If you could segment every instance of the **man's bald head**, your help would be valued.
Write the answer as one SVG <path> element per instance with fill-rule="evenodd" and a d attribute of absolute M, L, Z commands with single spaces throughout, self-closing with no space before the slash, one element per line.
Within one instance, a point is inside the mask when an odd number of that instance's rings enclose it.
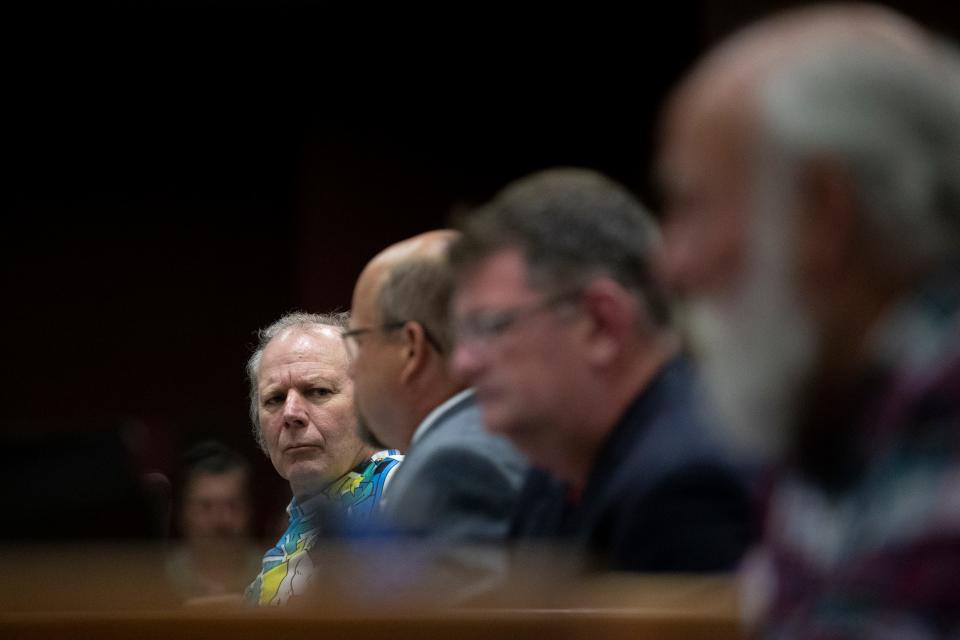
<path fill-rule="evenodd" d="M 449 247 L 459 234 L 452 230 L 434 230 L 423 233 L 390 246 L 372 259 L 360 275 L 354 293 L 353 308 L 365 316 L 370 312 L 370 317 L 357 318 L 358 324 L 387 324 L 396 322 L 415 321 L 421 324 L 437 349 L 443 354 L 449 354 L 452 347 L 452 337 L 448 321 L 448 305 L 453 283 L 446 255 Z"/>

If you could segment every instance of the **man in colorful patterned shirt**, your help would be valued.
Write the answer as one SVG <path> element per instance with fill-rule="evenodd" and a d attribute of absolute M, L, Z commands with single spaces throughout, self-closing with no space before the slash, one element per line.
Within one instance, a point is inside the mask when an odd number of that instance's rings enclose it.
<path fill-rule="evenodd" d="M 280 475 L 289 481 L 294 496 L 288 508 L 289 527 L 276 545 L 264 555 L 261 571 L 244 596 L 250 604 L 281 605 L 307 589 L 314 568 L 309 552 L 319 537 L 339 527 L 339 521 L 349 520 L 351 528 L 372 517 L 386 486 L 402 458 L 395 450 L 377 452 L 360 440 L 356 432 L 356 416 L 353 403 L 353 385 L 347 373 L 347 357 L 339 333 L 348 326 L 349 314 L 319 315 L 296 313 L 283 317 L 259 334 L 260 342 L 247 367 L 250 384 L 250 411 L 256 438 Z"/>
<path fill-rule="evenodd" d="M 689 305 L 685 317 L 701 349 L 701 362 L 715 401 L 736 437 L 777 461 L 780 470 L 771 486 L 763 546 L 746 566 L 746 603 L 766 636 L 789 638 L 915 638 L 960 636 L 960 253 L 960 53 L 890 10 L 864 4 L 799 9 L 757 24 L 731 39 L 699 64 L 668 105 L 660 164 L 667 207 L 662 272 Z"/>

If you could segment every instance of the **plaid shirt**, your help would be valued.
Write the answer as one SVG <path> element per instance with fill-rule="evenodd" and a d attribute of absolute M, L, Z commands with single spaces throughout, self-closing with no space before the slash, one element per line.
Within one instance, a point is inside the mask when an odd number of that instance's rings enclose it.
<path fill-rule="evenodd" d="M 767 511 L 765 545 L 746 563 L 744 572 L 747 606 L 760 616 L 761 637 L 798 638 L 903 638 L 960 637 L 960 278 L 954 270 L 946 278 L 938 277 L 887 316 L 870 343 L 876 366 L 868 392 L 856 398 L 854 411 L 849 416 L 854 439 L 848 452 L 858 463 L 840 487 L 827 487 L 795 469 L 788 469 L 775 485 Z"/>

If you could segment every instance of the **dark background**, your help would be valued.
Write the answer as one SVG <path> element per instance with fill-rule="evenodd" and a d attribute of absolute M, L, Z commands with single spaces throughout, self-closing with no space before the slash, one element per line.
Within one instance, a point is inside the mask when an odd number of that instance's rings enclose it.
<path fill-rule="evenodd" d="M 289 310 L 348 309 L 353 281 L 366 261 L 389 243 L 445 224 L 451 212 L 484 200 L 510 179 L 553 164 L 589 166 L 611 174 L 654 204 L 648 181 L 656 114 L 666 92 L 704 49 L 747 19 L 796 3 L 689 0 L 645 4 L 618 11 L 550 8 L 520 16 L 516 7 L 462 6 L 450 11 L 354 7 L 355 16 L 319 3 L 262 2 L 182 2 L 84 3 L 81 9 L 42 4 L 15 17 L 6 88 L 8 172 L 3 237 L 3 427 L 7 432 L 55 433 L 122 421 L 133 428 L 140 465 L 170 473 L 182 448 L 204 437 L 218 437 L 255 459 L 260 490 L 267 502 L 282 502 L 284 487 L 249 437 L 244 366 L 256 331 Z M 898 3 L 902 10 L 942 32 L 956 36 L 960 21 L 950 2 Z"/>

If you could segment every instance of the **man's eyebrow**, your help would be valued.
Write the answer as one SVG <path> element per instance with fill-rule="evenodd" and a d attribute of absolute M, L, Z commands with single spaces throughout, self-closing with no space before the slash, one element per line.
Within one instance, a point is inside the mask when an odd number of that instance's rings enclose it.
<path fill-rule="evenodd" d="M 275 376 L 273 377 L 269 377 L 265 380 L 259 386 L 260 391 L 268 390 L 274 390 L 278 388 L 286 388 L 285 381 L 279 376 Z"/>
<path fill-rule="evenodd" d="M 321 383 L 333 386 L 337 384 L 336 376 L 329 374 L 317 372 L 319 373 L 307 374 L 302 377 L 303 382 L 312 384 Z"/>

